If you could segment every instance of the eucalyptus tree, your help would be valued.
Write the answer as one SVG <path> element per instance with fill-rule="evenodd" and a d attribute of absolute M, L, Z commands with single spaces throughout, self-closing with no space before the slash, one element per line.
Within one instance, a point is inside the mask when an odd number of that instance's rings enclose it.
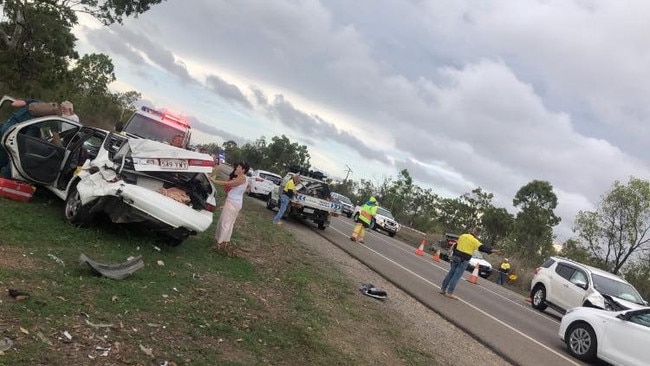
<path fill-rule="evenodd" d="M 637 178 L 631 177 L 626 185 L 616 181 L 608 192 L 604 195 L 595 211 L 579 211 L 574 224 L 574 232 L 592 254 L 603 261 L 607 270 L 617 274 L 625 264 L 640 258 L 645 258 L 650 252 L 650 182 Z"/>

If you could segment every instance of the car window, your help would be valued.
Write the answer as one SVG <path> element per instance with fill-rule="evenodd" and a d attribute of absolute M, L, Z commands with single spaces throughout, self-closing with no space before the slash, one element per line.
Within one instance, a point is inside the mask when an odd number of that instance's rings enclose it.
<path fill-rule="evenodd" d="M 556 268 L 555 272 L 562 277 L 568 280 L 570 280 L 573 275 L 575 271 L 575 269 L 566 265 L 559 263 Z"/>
<path fill-rule="evenodd" d="M 601 293 L 611 296 L 619 298 L 639 304 L 643 304 L 643 299 L 633 286 L 628 283 L 617 280 L 607 277 L 601 276 L 597 274 L 591 274 L 594 282 L 594 288 Z"/>
<path fill-rule="evenodd" d="M 570 280 L 573 284 L 582 285 L 586 284 L 588 283 L 586 274 L 583 272 L 579 270 L 575 270 L 575 271 L 571 277 Z"/>
<path fill-rule="evenodd" d="M 339 200 L 343 203 L 352 204 L 351 200 L 347 197 L 342 195 L 338 195 Z"/>
<path fill-rule="evenodd" d="M 393 215 L 387 210 L 382 207 L 378 207 L 377 214 L 384 216 L 390 219 L 394 219 Z"/>
<path fill-rule="evenodd" d="M 259 176 L 262 178 L 270 181 L 277 185 L 279 185 L 281 182 L 281 177 L 269 174 L 263 173 L 259 173 Z"/>
<path fill-rule="evenodd" d="M 540 267 L 546 268 L 550 268 L 555 262 L 555 260 L 551 258 L 550 258 L 546 260 Z"/>
<path fill-rule="evenodd" d="M 631 322 L 642 325 L 646 327 L 650 327 L 650 310 L 646 310 L 646 311 L 632 315 L 629 319 Z"/>

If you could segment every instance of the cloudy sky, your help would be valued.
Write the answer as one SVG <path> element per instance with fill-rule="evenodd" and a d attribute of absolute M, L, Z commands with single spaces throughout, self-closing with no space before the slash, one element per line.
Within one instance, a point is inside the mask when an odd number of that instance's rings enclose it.
<path fill-rule="evenodd" d="M 80 53 L 101 52 L 109 55 L 116 66 L 115 90 L 138 90 L 150 103 L 188 116 L 195 130 L 195 142 L 247 141 L 284 134 L 293 141 L 308 145 L 313 164 L 334 176 L 345 176 L 346 165 L 352 169 L 351 179 L 365 178 L 378 182 L 406 167 L 419 184 L 447 197 L 456 197 L 478 187 L 495 194 L 495 203 L 516 213 L 510 204 L 517 190 L 534 179 L 550 181 L 561 203 L 556 211 L 563 221 L 556 231 L 560 242 L 570 237 L 573 219 L 579 210 L 592 210 L 615 180 L 626 182 L 632 176 L 650 180 L 646 148 L 650 126 L 650 36 L 650 2 L 643 0 L 598 1 L 582 0 L 496 1 L 362 0 L 168 0 L 135 19 L 129 19 L 121 26 L 104 27 L 86 20 L 76 31 Z"/>

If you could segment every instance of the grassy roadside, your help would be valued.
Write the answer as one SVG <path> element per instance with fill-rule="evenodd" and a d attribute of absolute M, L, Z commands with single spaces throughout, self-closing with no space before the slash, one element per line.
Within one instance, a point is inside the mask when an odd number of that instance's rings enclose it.
<path fill-rule="evenodd" d="M 178 365 L 250 365 L 261 364 L 284 365 L 436 365 L 434 357 L 422 349 L 401 326 L 398 314 L 387 314 L 379 302 L 360 296 L 354 285 L 324 259 L 307 256 L 291 234 L 270 224 L 270 213 L 260 205 L 247 203 L 238 220 L 233 240 L 242 250 L 240 257 L 230 257 L 211 250 L 213 228 L 175 248 L 163 246 L 138 225 L 115 225 L 103 220 L 88 228 L 75 228 L 62 221 L 63 202 L 40 188 L 31 202 L 22 203 L 0 198 L 0 286 L 29 292 L 28 299 L 16 300 L 4 293 L 0 295 L 0 343 L 6 336 L 14 346 L 0 355 L 0 365 L 123 365 L 159 365 L 165 362 Z M 130 256 L 142 255 L 146 266 L 125 280 L 117 281 L 95 276 L 88 267 L 77 263 L 81 252 L 100 262 L 118 264 Z"/>

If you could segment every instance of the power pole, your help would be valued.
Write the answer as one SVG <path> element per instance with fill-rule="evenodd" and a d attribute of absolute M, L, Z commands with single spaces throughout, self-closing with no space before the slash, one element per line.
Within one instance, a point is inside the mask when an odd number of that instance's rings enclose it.
<path fill-rule="evenodd" d="M 343 183 L 345 185 L 348 179 L 349 175 L 353 172 L 351 168 L 346 164 L 345 166 L 346 168 L 346 176 Z"/>

